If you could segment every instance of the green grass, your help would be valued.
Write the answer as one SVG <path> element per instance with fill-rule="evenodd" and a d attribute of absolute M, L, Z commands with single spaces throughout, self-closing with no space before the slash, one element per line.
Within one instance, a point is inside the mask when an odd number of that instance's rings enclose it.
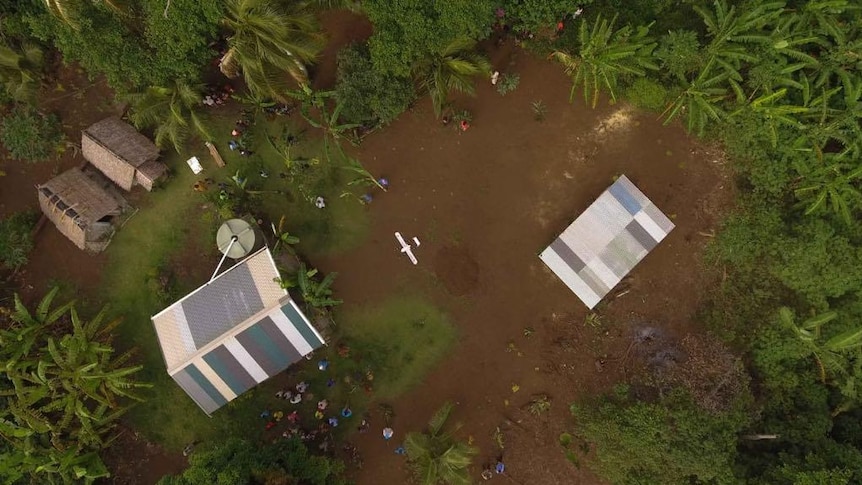
<path fill-rule="evenodd" d="M 286 229 L 300 237 L 299 253 L 315 255 L 346 251 L 363 243 L 368 233 L 367 208 L 355 200 L 363 188 L 345 188 L 353 175 L 337 166 L 327 167 L 307 182 L 305 190 L 327 198 L 327 208 L 321 211 L 312 205 L 289 180 L 279 177 L 284 162 L 263 138 L 256 141 L 253 157 L 241 157 L 225 147 L 235 120 L 223 116 L 216 131 L 226 136 L 216 142 L 228 166 L 218 170 L 205 148 L 197 146 L 192 151 L 206 168 L 201 175 L 193 175 L 184 162 L 191 155 L 167 153 L 165 161 L 174 171 L 174 176 L 155 192 L 145 195 L 140 209 L 117 233 L 106 253 L 109 260 L 105 268 L 101 293 L 93 300 L 110 301 L 113 312 L 124 317 L 115 344 L 120 349 L 135 348 L 144 369 L 138 377 L 155 385 L 146 393 L 147 401 L 134 407 L 126 417 L 135 429 L 169 449 L 178 450 L 192 441 L 208 441 L 229 435 L 250 438 L 261 437 L 264 423 L 258 415 L 264 409 L 289 411 L 291 406 L 273 397 L 278 385 L 271 380 L 245 394 L 208 418 L 168 376 L 150 317 L 204 281 L 176 281 L 166 293 L 157 284 L 159 274 L 169 273 L 186 247 L 209 247 L 213 242 L 213 230 L 222 221 L 213 211 L 198 217 L 198 207 L 208 202 L 191 188 L 195 181 L 207 177 L 232 185 L 231 176 L 238 170 L 250 180 L 247 189 L 261 192 L 252 198 L 253 207 L 275 221 L 286 215 Z M 312 419 L 316 399 L 326 397 L 332 404 L 330 410 L 335 415 L 344 404 L 351 404 L 357 417 L 374 399 L 390 399 L 416 384 L 455 341 L 454 330 L 444 314 L 427 302 L 417 297 L 394 297 L 378 306 L 338 309 L 336 330 L 353 349 L 347 358 L 338 355 L 335 346 L 321 349 L 313 361 L 302 361 L 290 368 L 291 382 L 307 379 L 319 397 L 300 406 L 306 421 Z M 324 355 L 333 362 L 329 372 L 320 373 L 314 363 Z M 321 147 L 312 139 L 300 145 L 309 155 Z M 365 370 L 373 371 L 372 392 L 365 392 Z M 255 128 L 281 132 L 280 124 L 272 123 Z M 326 381 L 334 378 L 338 384 L 327 388 Z M 265 178 L 258 175 L 261 168 L 271 175 Z M 343 426 L 338 432 L 350 431 L 354 426 Z M 347 191 L 352 197 L 341 197 Z"/>
<path fill-rule="evenodd" d="M 434 364 L 442 358 L 455 342 L 456 332 L 446 315 L 426 300 L 412 296 L 395 296 L 379 305 L 353 309 L 347 308 L 337 314 L 345 340 L 368 364 L 375 372 L 374 389 L 376 398 L 389 399 L 405 392 L 418 383 Z"/>
<path fill-rule="evenodd" d="M 341 253 L 357 247 L 364 242 L 368 234 L 369 220 L 366 208 L 357 198 L 366 190 L 362 187 L 347 185 L 357 176 L 343 168 L 344 162 L 336 158 L 330 163 L 324 153 L 319 131 L 308 127 L 297 146 L 291 150 L 291 156 L 319 160 L 314 165 L 293 179 L 280 177 L 287 170 L 283 155 L 273 148 L 266 138 L 279 139 L 286 130 L 298 134 L 304 125 L 297 113 L 291 118 L 277 118 L 270 120 L 262 116 L 250 129 L 253 155 L 244 157 L 226 148 L 235 119 L 225 117 L 216 123 L 215 133 L 224 136 L 215 142 L 227 164 L 221 179 L 233 184 L 228 179 L 238 172 L 248 179 L 247 189 L 261 192 L 254 201 L 255 206 L 275 222 L 285 215 L 287 230 L 301 239 L 297 249 L 300 253 L 313 256 Z M 318 195 L 326 199 L 326 208 L 321 210 L 314 206 L 313 201 Z M 261 169 L 269 175 L 265 178 L 260 175 Z"/>

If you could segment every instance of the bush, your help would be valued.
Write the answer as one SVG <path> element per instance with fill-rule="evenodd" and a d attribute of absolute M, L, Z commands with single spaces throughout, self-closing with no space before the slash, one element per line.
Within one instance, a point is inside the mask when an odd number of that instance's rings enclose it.
<path fill-rule="evenodd" d="M 514 91 L 519 86 L 520 78 L 518 74 L 502 74 L 498 83 L 496 87 L 499 94 L 504 96 L 508 93 Z"/>
<path fill-rule="evenodd" d="M 46 160 L 56 153 L 63 136 L 59 121 L 53 114 L 43 115 L 32 108 L 18 106 L 0 122 L 0 140 L 13 158 L 31 163 Z"/>
<path fill-rule="evenodd" d="M 379 122 L 387 125 L 410 106 L 415 98 L 415 91 L 412 83 L 409 79 L 381 72 L 375 69 L 367 44 L 350 45 L 338 54 L 338 79 L 336 89 L 336 98 L 344 106 L 341 113 L 345 121 L 362 124 Z"/>
<path fill-rule="evenodd" d="M 665 87 L 656 82 L 646 78 L 638 78 L 626 90 L 625 95 L 629 102 L 640 108 L 656 111 L 660 111 L 664 109 L 667 101 L 667 91 Z"/>
<path fill-rule="evenodd" d="M 32 230 L 36 220 L 35 214 L 30 212 L 21 212 L 4 219 L 0 220 L 0 264 L 7 268 L 12 269 L 19 267 L 27 262 L 29 254 L 33 247 Z"/>

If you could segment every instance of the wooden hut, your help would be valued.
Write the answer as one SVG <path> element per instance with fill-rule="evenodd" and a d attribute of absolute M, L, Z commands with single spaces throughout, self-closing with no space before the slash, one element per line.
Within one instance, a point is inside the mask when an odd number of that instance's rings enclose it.
<path fill-rule="evenodd" d="M 122 188 L 128 191 L 135 185 L 140 185 L 147 190 L 151 190 L 156 180 L 163 176 L 168 168 L 157 160 L 160 151 L 150 140 L 135 130 L 135 128 L 116 117 L 110 117 L 94 124 L 82 132 L 82 154 L 89 162 Z"/>
<path fill-rule="evenodd" d="M 37 187 L 39 201 L 41 209 L 48 219 L 52 221 L 61 233 L 71 240 L 78 248 L 92 252 L 99 252 L 105 249 L 114 231 L 113 219 L 122 213 L 123 204 L 95 179 L 79 168 L 73 168 Z"/>

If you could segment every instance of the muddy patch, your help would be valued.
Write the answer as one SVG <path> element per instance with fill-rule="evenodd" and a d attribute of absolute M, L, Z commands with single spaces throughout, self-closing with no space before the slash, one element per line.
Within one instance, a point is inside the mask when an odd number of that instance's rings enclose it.
<path fill-rule="evenodd" d="M 433 265 L 435 274 L 439 280 L 450 294 L 458 296 L 465 295 L 474 290 L 479 280 L 479 266 L 469 250 L 460 246 L 445 246 L 437 252 Z"/>

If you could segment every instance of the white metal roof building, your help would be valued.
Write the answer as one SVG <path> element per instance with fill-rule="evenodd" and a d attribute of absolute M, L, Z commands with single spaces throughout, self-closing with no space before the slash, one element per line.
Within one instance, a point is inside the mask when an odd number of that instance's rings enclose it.
<path fill-rule="evenodd" d="M 541 260 L 591 309 L 619 283 L 675 226 L 624 174 L 605 191 L 547 248 L 540 255 Z"/>
<path fill-rule="evenodd" d="M 263 248 L 156 315 L 152 317 L 169 374 L 206 413 L 210 414 L 236 397 L 284 369 L 324 344 L 324 340 L 284 289 L 278 283 L 279 274 L 268 248 Z"/>

